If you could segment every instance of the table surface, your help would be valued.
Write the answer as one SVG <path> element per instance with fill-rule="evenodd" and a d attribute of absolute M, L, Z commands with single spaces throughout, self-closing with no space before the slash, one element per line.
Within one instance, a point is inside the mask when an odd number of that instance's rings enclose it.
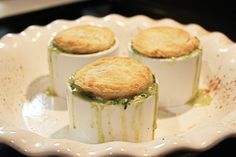
<path fill-rule="evenodd" d="M 33 11 L 47 9 L 52 7 L 59 6 L 75 2 L 75 1 L 79 1 L 77 0 L 62 0 L 58 1 L 52 0 L 43 0 L 37 1 L 37 3 L 36 4 L 34 0 L 21 0 L 20 2 L 15 0 L 6 0 L 4 1 L 0 1 L 0 18 L 3 18 L 20 14 L 31 12 Z"/>
<path fill-rule="evenodd" d="M 217 2 L 213 3 L 205 1 L 203 4 L 198 1 L 191 1 L 183 0 L 174 2 L 170 0 L 161 0 L 157 1 L 151 0 L 147 1 L 143 0 L 131 0 L 127 1 L 117 0 L 104 0 L 102 1 L 89 0 L 85 1 L 76 1 L 69 4 L 62 5 L 45 9 L 37 10 L 32 9 L 30 12 L 13 15 L 13 14 L 6 17 L 0 17 L 0 37 L 8 33 L 15 33 L 20 32 L 30 25 L 45 25 L 56 19 L 76 19 L 84 15 L 105 16 L 112 13 L 120 14 L 126 16 L 131 16 L 141 14 L 157 19 L 164 18 L 171 18 L 183 23 L 196 23 L 210 31 L 217 31 L 222 32 L 228 36 L 231 40 L 236 41 L 236 14 L 234 14 L 234 8 L 231 2 L 226 3 L 226 1 L 219 3 Z M 168 157 L 174 157 L 178 156 L 185 157 L 193 157 L 222 156 L 226 154 L 231 154 L 231 156 L 235 156 L 234 146 L 236 145 L 236 138 L 232 137 L 223 141 L 210 150 L 203 152 L 196 152 L 189 150 L 182 150 L 165 155 Z M 6 145 L 0 144 L 0 157 L 11 156 L 22 157 L 23 155 Z"/>

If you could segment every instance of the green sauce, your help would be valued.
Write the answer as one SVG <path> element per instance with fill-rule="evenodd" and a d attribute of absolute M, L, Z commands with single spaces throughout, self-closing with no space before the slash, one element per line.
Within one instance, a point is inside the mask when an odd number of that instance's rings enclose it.
<path fill-rule="evenodd" d="M 57 95 L 53 88 L 49 87 L 44 91 L 44 95 L 45 94 L 48 96 L 57 96 Z"/>
<path fill-rule="evenodd" d="M 111 124 L 111 112 L 107 112 L 107 123 L 108 129 L 108 133 L 112 141 L 115 139 L 112 133 L 113 132 Z"/>
<path fill-rule="evenodd" d="M 121 126 L 122 140 L 125 141 L 127 140 L 127 121 L 124 110 L 123 108 L 120 108 L 121 120 Z"/>
<path fill-rule="evenodd" d="M 52 65 L 52 53 L 58 53 L 56 54 L 63 53 L 63 51 L 56 46 L 53 42 L 52 40 L 48 47 L 48 62 L 50 77 L 50 85 L 46 90 L 44 93 L 49 96 L 57 96 L 57 93 L 56 93 L 53 80 L 54 80 L 54 73 Z"/>
<path fill-rule="evenodd" d="M 125 110 L 128 106 L 128 105 L 136 103 L 143 103 L 146 99 L 152 95 L 155 95 L 157 87 L 157 83 L 153 82 L 152 85 L 149 86 L 147 90 L 146 90 L 142 93 L 134 96 L 132 97 L 125 98 L 109 99 L 105 99 L 101 97 L 93 95 L 91 92 L 84 91 L 84 90 L 75 84 L 74 79 L 74 75 L 73 75 L 69 78 L 68 82 L 71 88 L 72 92 L 72 94 L 81 98 L 89 101 L 94 103 L 98 103 L 101 105 L 123 105 Z M 154 79 L 155 81 L 155 78 Z"/>
<path fill-rule="evenodd" d="M 152 133 L 152 140 L 156 139 L 155 138 L 155 131 L 157 127 L 157 119 L 158 105 L 158 86 L 154 87 L 156 88 L 155 98 L 155 102 L 154 113 L 153 125 L 152 130 L 153 128 Z"/>
<path fill-rule="evenodd" d="M 97 104 L 92 102 L 91 104 L 92 108 L 94 108 L 96 112 L 96 120 L 97 130 L 98 138 L 98 142 L 101 143 L 105 142 L 105 138 L 103 129 L 102 124 L 102 111 L 104 108 L 104 106 L 98 105 Z"/>
<path fill-rule="evenodd" d="M 143 117 L 143 109 L 142 111 L 143 104 L 141 105 L 137 105 L 139 106 L 138 109 L 138 117 L 136 121 L 137 123 L 136 137 L 135 138 L 138 143 L 139 141 L 140 143 L 141 139 L 140 135 L 142 135 L 142 132 L 140 131 L 143 131 L 138 128 L 141 126 L 143 126 L 143 119 L 142 121 Z"/>
<path fill-rule="evenodd" d="M 59 53 L 63 53 L 65 51 L 63 51 L 54 44 L 52 40 L 51 42 L 48 49 L 50 53 L 51 52 L 55 52 L 59 54 Z"/>
<path fill-rule="evenodd" d="M 169 58 L 161 57 L 150 57 L 144 54 L 143 54 L 136 50 L 131 46 L 131 49 L 134 54 L 150 58 L 165 59 L 169 59 L 171 61 L 175 61 L 179 58 L 187 59 L 191 57 L 193 54 L 197 53 L 201 53 L 202 50 L 199 48 L 197 48 L 194 50 L 189 54 L 183 56 L 175 57 L 167 57 Z"/>
<path fill-rule="evenodd" d="M 198 57 L 197 55 L 196 64 L 195 68 L 196 66 L 195 72 L 194 81 L 192 89 L 192 95 L 196 95 L 198 91 L 198 87 L 200 78 L 201 64 L 202 59 L 201 61 L 202 54 L 200 50 L 199 55 Z"/>
<path fill-rule="evenodd" d="M 48 62 L 50 77 L 50 88 L 49 86 L 45 92 L 45 94 L 47 94 L 49 96 L 57 96 L 57 92 L 56 94 L 53 81 L 54 80 L 54 76 L 52 64 L 52 53 L 54 52 L 58 52 L 57 48 L 54 47 L 52 41 L 48 48 Z"/>
<path fill-rule="evenodd" d="M 139 116 L 137 113 L 138 107 L 141 105 L 136 105 L 134 111 L 132 118 L 131 124 L 132 123 L 131 125 L 133 126 L 131 126 L 134 131 L 135 142 L 138 142 L 139 138 L 138 139 L 139 133 L 139 125 L 137 117 Z"/>
<path fill-rule="evenodd" d="M 90 127 L 93 128 L 95 127 L 94 117 L 92 111 L 90 114 L 90 119 L 91 119 L 90 123 Z"/>
<path fill-rule="evenodd" d="M 78 105 L 74 104 L 74 100 L 72 96 L 72 105 L 73 103 L 72 110 L 72 116 L 73 124 L 73 128 L 79 127 L 76 125 L 76 116 L 77 106 Z"/>
<path fill-rule="evenodd" d="M 101 51 L 97 51 L 90 53 L 81 53 L 77 51 L 65 51 L 60 48 L 52 41 L 51 42 L 49 46 L 50 51 L 58 53 L 64 53 L 69 54 L 76 55 L 80 54 L 78 55 L 85 55 L 89 54 L 98 53 L 109 49 L 115 45 L 116 41 L 114 41 L 108 49 L 105 49 Z"/>
<path fill-rule="evenodd" d="M 206 91 L 202 90 L 199 90 L 196 95 L 196 96 L 191 99 L 187 102 L 187 104 L 195 106 L 206 106 L 210 104 L 212 99 L 210 95 Z"/>
<path fill-rule="evenodd" d="M 102 125 L 103 120 L 102 119 L 102 112 L 104 108 L 108 105 L 123 105 L 121 106 L 120 106 L 121 124 L 121 128 L 122 128 L 121 132 L 122 140 L 126 141 L 127 139 L 127 124 L 128 120 L 126 117 L 126 112 L 125 111 L 129 105 L 135 105 L 135 107 L 133 115 L 131 121 L 132 122 L 131 126 L 134 132 L 135 142 L 139 142 L 141 137 L 141 133 L 139 127 L 143 124 L 139 122 L 141 122 L 143 118 L 143 114 L 142 105 L 146 99 L 153 95 L 155 96 L 155 106 L 154 111 L 153 130 L 152 137 L 154 140 L 154 132 L 156 128 L 157 112 L 157 92 L 158 86 L 156 82 L 154 81 L 143 93 L 127 98 L 121 98 L 110 100 L 106 99 L 96 96 L 89 92 L 85 91 L 75 84 L 74 77 L 74 75 L 70 77 L 68 82 L 71 88 L 72 92 L 73 95 L 89 101 L 91 102 L 91 106 L 95 111 L 96 116 L 95 117 L 95 122 L 97 127 L 98 141 L 99 143 L 103 143 L 105 140 L 104 131 Z M 113 141 L 114 137 L 112 134 L 112 129 L 110 119 L 111 119 L 110 114 L 106 114 L 107 118 L 108 133 Z"/>

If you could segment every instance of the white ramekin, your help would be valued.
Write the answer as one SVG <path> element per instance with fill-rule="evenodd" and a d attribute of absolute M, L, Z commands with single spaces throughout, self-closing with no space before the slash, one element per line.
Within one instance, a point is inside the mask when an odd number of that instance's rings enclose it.
<path fill-rule="evenodd" d="M 150 68 L 154 74 L 159 83 L 159 101 L 158 103 L 160 107 L 172 107 L 181 105 L 185 104 L 192 98 L 197 94 L 201 67 L 201 58 L 202 54 L 200 49 L 199 52 L 194 52 L 190 55 L 181 57 L 173 58 L 160 59 L 147 57 L 143 55 L 133 51 L 131 44 L 129 44 L 128 49 L 130 57 L 131 57 L 142 63 Z"/>
<path fill-rule="evenodd" d="M 66 97 L 66 85 L 68 81 L 69 76 L 75 71 L 78 70 L 87 64 L 88 64 L 100 58 L 109 56 L 113 56 L 118 55 L 119 42 L 117 38 L 116 37 L 115 43 L 110 49 L 96 53 L 90 54 L 72 54 L 60 52 L 59 53 L 50 49 L 49 50 L 49 60 L 50 76 L 52 89 L 55 93 L 58 96 L 64 98 Z"/>
<path fill-rule="evenodd" d="M 134 104 L 128 105 L 126 109 L 124 109 L 124 105 L 112 105 L 98 104 L 94 104 L 87 100 L 78 96 L 73 95 L 70 87 L 68 84 L 67 97 L 67 106 L 70 119 L 70 127 L 77 136 L 83 135 L 86 142 L 91 143 L 100 143 L 112 141 L 118 141 L 141 142 L 149 141 L 154 138 L 154 134 L 156 126 L 157 114 L 157 95 L 152 95 L 145 100 L 142 104 Z"/>

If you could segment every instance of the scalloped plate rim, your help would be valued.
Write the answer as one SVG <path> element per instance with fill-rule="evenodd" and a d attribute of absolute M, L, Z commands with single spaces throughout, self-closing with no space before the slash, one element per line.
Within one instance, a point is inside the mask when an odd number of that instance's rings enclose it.
<path fill-rule="evenodd" d="M 21 146 L 22 142 L 18 141 L 12 142 L 11 139 L 13 137 L 18 137 L 18 131 L 24 135 L 26 135 L 30 131 L 22 130 L 18 130 L 17 128 L 13 128 L 13 130 L 8 130 L 10 129 L 5 130 L 4 127 L 0 128 L 0 141 L 12 147 L 22 153 L 28 155 L 32 155 L 36 156 L 43 155 L 69 155 L 73 156 L 74 155 L 81 156 L 81 154 L 75 152 L 69 151 L 67 146 L 62 143 L 68 144 L 69 143 L 73 146 L 71 147 L 83 145 L 85 150 L 89 147 L 102 147 L 103 149 L 96 153 L 96 151 L 84 151 L 82 155 L 86 155 L 90 156 L 97 155 L 118 155 L 116 154 L 124 155 L 144 155 L 142 156 L 151 155 L 157 155 L 167 153 L 171 151 L 182 149 L 191 149 L 197 151 L 203 151 L 209 149 L 224 139 L 228 137 L 236 136 L 236 131 L 227 127 L 224 127 L 224 123 L 219 122 L 210 126 L 215 127 L 223 128 L 222 134 L 216 134 L 219 136 L 214 136 L 213 141 L 203 146 L 199 145 L 189 145 L 189 143 L 183 140 L 176 144 L 173 144 L 174 139 L 169 141 L 173 146 L 167 147 L 168 141 L 165 143 L 159 143 L 155 144 L 155 140 L 150 142 L 143 143 L 139 143 L 119 142 L 116 141 L 102 144 L 91 145 L 64 139 L 48 139 L 40 136 L 34 133 L 30 132 L 33 136 L 33 141 L 39 138 L 43 142 L 50 145 L 47 147 L 43 147 L 36 149 L 29 150 L 33 146 L 25 144 Z M 32 27 L 39 27 L 43 28 L 56 22 L 61 21 L 76 21 L 82 18 L 95 18 L 102 19 L 106 18 L 110 16 L 117 16 L 126 20 L 133 18 L 145 18 L 152 21 L 158 21 L 158 19 L 153 19 L 149 17 L 142 15 L 138 15 L 130 17 L 126 17 L 116 14 L 111 14 L 104 17 L 84 16 L 79 18 L 75 20 L 69 20 L 59 19 L 55 20 L 48 24 L 43 26 L 31 25 L 21 32 L 17 33 L 9 33 L 2 37 L 0 41 L 0 46 L 5 44 L 4 41 L 9 37 L 13 37 L 19 35 L 23 32 L 29 31 Z M 198 27 L 209 34 L 214 33 L 220 34 L 229 45 L 233 45 L 236 44 L 221 32 L 209 32 L 200 26 L 192 23 L 187 25 L 194 25 Z M 150 150 L 146 149 L 146 151 L 142 154 L 134 148 L 146 147 L 147 149 L 147 145 L 152 145 L 152 147 L 156 146 L 156 149 Z M 127 151 L 121 149 L 125 148 L 123 147 L 132 148 Z M 176 22 L 174 20 L 167 18 L 159 20 L 170 20 Z M 109 147 L 113 148 L 109 150 L 104 148 L 111 148 Z M 59 144 L 55 146 L 55 142 Z M 52 145 L 54 142 L 54 146 Z M 159 148 L 163 148 L 162 150 Z"/>

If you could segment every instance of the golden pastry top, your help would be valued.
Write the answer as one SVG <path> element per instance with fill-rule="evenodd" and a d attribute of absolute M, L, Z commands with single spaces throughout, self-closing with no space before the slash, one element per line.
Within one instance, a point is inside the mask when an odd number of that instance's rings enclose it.
<path fill-rule="evenodd" d="M 141 31 L 133 38 L 132 43 L 132 48 L 136 51 L 140 53 L 149 57 L 160 58 L 178 57 L 190 54 L 192 51 L 199 47 L 200 42 L 197 38 L 192 36 L 187 32 L 183 30 L 178 28 L 170 27 L 162 26 L 164 27 L 152 27 L 145 29 Z"/>
<path fill-rule="evenodd" d="M 138 62 L 130 58 L 126 57 L 107 57 L 98 60 L 92 63 L 87 65 L 83 68 L 75 73 L 75 84 L 87 92 L 91 92 L 93 95 L 108 99 L 125 98 L 139 94 L 145 91 L 153 82 L 153 76 L 149 68 Z"/>
<path fill-rule="evenodd" d="M 106 50 L 110 48 L 114 45 L 115 41 L 115 36 L 113 32 L 108 28 L 104 27 L 91 26 L 87 25 L 80 25 L 82 26 L 78 26 L 67 29 L 58 33 L 53 40 L 54 45 L 58 47 L 61 50 L 66 53 L 81 54 L 89 54 L 98 52 Z"/>

